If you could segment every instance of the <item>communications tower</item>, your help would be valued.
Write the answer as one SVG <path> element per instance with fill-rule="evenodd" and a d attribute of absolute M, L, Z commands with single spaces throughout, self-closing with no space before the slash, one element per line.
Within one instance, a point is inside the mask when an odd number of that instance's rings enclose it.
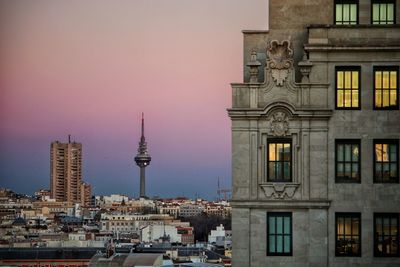
<path fill-rule="evenodd" d="M 145 168 L 150 164 L 151 158 L 148 152 L 147 145 L 144 134 L 144 115 L 142 112 L 142 121 L 141 132 L 141 136 L 138 149 L 138 153 L 135 159 L 136 164 L 139 166 L 140 170 L 140 197 L 146 197 L 145 190 Z"/>

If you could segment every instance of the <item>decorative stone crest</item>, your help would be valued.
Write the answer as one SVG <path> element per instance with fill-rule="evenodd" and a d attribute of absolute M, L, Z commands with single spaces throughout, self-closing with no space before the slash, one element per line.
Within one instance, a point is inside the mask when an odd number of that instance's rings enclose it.
<path fill-rule="evenodd" d="M 262 184 L 260 185 L 264 191 L 265 194 L 267 198 L 278 199 L 292 199 L 294 195 L 296 190 L 299 186 L 299 184 L 297 183 L 272 183 L 270 184 Z"/>
<path fill-rule="evenodd" d="M 267 61 L 267 65 L 271 71 L 272 77 L 278 86 L 282 86 L 288 75 L 290 69 L 293 65 L 293 51 L 290 47 L 290 41 L 286 40 L 280 42 L 276 40 L 272 40 L 268 45 L 267 50 L 268 59 Z"/>
<path fill-rule="evenodd" d="M 276 136 L 285 136 L 288 130 L 288 117 L 285 112 L 280 111 L 273 113 L 271 124 L 271 130 L 273 135 Z"/>

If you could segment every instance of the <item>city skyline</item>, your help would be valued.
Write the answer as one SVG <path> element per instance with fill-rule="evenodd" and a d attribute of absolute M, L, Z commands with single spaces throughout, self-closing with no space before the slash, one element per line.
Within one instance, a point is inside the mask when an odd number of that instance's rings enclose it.
<path fill-rule="evenodd" d="M 105 194 L 119 193 L 137 197 L 139 189 L 139 171 L 134 161 L 140 136 L 140 112 L 146 113 L 146 140 L 153 159 L 145 174 L 148 196 L 198 196 L 211 199 L 217 196 L 217 177 L 221 177 L 221 187 L 230 187 L 231 172 L 230 161 L 230 124 L 225 111 L 231 105 L 230 82 L 242 80 L 242 29 L 267 29 L 267 4 L 265 0 L 239 1 L 173 1 L 122 1 L 117 4 L 104 1 L 86 2 L 67 1 L 55 3 L 51 1 L 38 1 L 22 4 L 22 1 L 3 1 L 0 5 L 0 55 L 2 59 L 0 66 L 0 185 L 22 193 L 32 193 L 41 187 L 49 188 L 49 148 L 52 141 L 66 141 L 68 133 L 72 135 L 72 140 L 82 143 L 83 179 L 93 185 L 93 194 Z"/>

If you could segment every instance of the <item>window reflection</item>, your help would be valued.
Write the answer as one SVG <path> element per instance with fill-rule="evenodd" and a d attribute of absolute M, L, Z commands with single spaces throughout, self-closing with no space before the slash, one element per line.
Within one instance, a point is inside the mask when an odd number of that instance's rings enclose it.
<path fill-rule="evenodd" d="M 336 182 L 360 182 L 360 171 L 359 164 L 360 166 L 359 149 L 360 145 L 359 140 L 336 140 Z"/>
<path fill-rule="evenodd" d="M 357 10 L 358 8 L 357 1 L 353 0 L 336 0 L 335 3 L 335 24 L 339 25 L 348 24 L 357 24 L 358 19 L 357 16 Z"/>
<path fill-rule="evenodd" d="M 385 214 L 379 213 L 375 215 L 375 227 L 374 246 L 374 250 L 375 256 L 395 256 L 399 254 L 399 238 L 398 240 L 399 235 L 398 231 L 399 225 L 399 214 Z"/>
<path fill-rule="evenodd" d="M 395 11 L 395 5 L 394 0 L 373 0 L 372 3 L 372 24 L 393 24 L 396 22 L 394 21 L 395 15 L 394 17 Z"/>
<path fill-rule="evenodd" d="M 268 213 L 268 227 L 267 225 L 268 233 L 268 255 L 274 256 L 285 255 L 292 255 L 292 230 L 291 213 Z"/>

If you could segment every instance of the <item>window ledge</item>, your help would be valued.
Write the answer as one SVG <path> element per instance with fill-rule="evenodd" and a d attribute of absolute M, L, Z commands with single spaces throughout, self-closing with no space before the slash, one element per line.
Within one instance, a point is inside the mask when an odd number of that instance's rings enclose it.
<path fill-rule="evenodd" d="M 264 184 L 260 184 L 260 185 L 264 192 L 267 198 L 272 199 L 292 199 L 295 193 L 295 192 L 300 185 L 299 183 L 262 183 Z"/>

